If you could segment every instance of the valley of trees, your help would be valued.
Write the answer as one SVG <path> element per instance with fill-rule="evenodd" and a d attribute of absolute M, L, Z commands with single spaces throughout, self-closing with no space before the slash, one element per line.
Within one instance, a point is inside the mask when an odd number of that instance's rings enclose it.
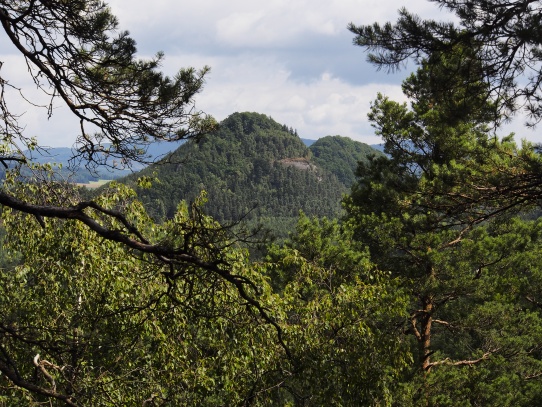
<path fill-rule="evenodd" d="M 6 171 L 0 190 L 1 219 L 0 320 L 0 405 L 5 406 L 504 406 L 536 406 L 542 398 L 542 222 L 539 218 L 542 177 L 542 161 L 538 146 L 499 133 L 501 122 L 525 106 L 532 126 L 540 120 L 541 43 L 539 2 L 530 0 L 498 1 L 436 0 L 457 16 L 455 24 L 423 20 L 403 9 L 396 24 L 350 26 L 356 44 L 369 50 L 369 60 L 379 67 L 394 69 L 413 59 L 417 69 L 402 82 L 408 105 L 378 94 L 368 116 L 383 142 L 385 155 L 340 136 L 324 137 L 307 148 L 294 131 L 260 113 L 234 113 L 220 124 L 196 109 L 193 103 L 208 70 L 183 69 L 172 79 L 157 71 L 161 55 L 152 60 L 137 60 L 135 43 L 126 32 L 116 32 L 117 21 L 102 1 L 0 1 L 0 21 L 9 40 L 24 55 L 37 86 L 68 106 L 82 124 L 76 152 L 91 169 L 112 164 L 149 163 L 145 147 L 156 141 L 188 141 L 158 163 L 119 182 L 113 182 L 93 194 L 57 177 L 50 165 L 34 162 L 28 152 L 41 148 L 25 135 L 23 117 L 11 113 L 5 92 L 0 93 L 2 163 Z M 270 240 L 253 228 L 264 222 L 283 231 L 282 239 Z M 9 78 L 1 77 L 0 87 L 10 87 Z"/>

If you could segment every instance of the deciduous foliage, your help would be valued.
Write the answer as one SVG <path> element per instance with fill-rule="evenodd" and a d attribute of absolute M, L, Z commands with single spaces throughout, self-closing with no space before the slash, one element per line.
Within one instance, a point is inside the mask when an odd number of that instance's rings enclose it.
<path fill-rule="evenodd" d="M 0 401 L 6 405 L 295 405 L 458 405 L 533 406 L 542 398 L 542 269 L 539 263 L 542 246 L 542 223 L 527 216 L 540 198 L 540 156 L 530 143 L 518 148 L 510 136 L 499 140 L 493 132 L 500 113 L 512 113 L 516 101 L 525 100 L 535 121 L 539 119 L 538 22 L 535 2 L 441 2 L 459 15 L 463 27 L 419 21 L 404 10 L 397 26 L 352 27 L 359 44 L 377 51 L 371 58 L 377 64 L 394 66 L 412 54 L 418 56 L 419 70 L 404 82 L 403 90 L 413 103 L 409 106 L 378 96 L 369 115 L 385 144 L 386 154 L 359 166 L 359 179 L 345 203 L 348 213 L 345 223 L 301 217 L 298 228 L 285 245 L 270 247 L 266 258 L 253 263 L 232 232 L 201 211 L 205 195 L 193 196 L 194 205 L 171 203 L 167 222 L 155 224 L 131 189 L 114 184 L 92 200 L 83 200 L 75 187 L 66 185 L 38 166 L 31 166 L 32 179 L 24 180 L 20 168 L 10 169 L 0 191 L 8 247 L 17 255 L 17 262 L 0 271 Z M 204 71 L 184 70 L 171 80 L 157 72 L 159 60 L 136 61 L 134 43 L 125 33 L 109 38 L 117 23 L 101 1 L 37 1 L 0 3 L 0 22 L 14 45 L 25 56 L 38 86 L 63 101 L 81 121 L 80 154 L 91 161 L 117 155 L 123 159 L 141 159 L 141 146 L 154 139 L 196 138 L 215 124 L 192 109 L 192 99 L 202 84 Z M 318 187 L 326 175 L 311 168 L 310 155 L 293 132 L 258 114 L 236 114 L 223 123 L 224 140 L 189 145 L 180 163 L 189 163 L 192 153 L 203 151 L 207 166 L 190 163 L 208 177 L 202 187 L 232 199 L 241 179 L 257 189 L 257 180 L 273 177 L 286 189 L 296 189 L 287 176 L 308 178 Z M 23 135 L 19 118 L 10 113 L 6 100 L 0 100 L 5 125 L 0 162 L 28 165 L 28 159 L 12 146 L 16 137 L 35 148 L 35 143 Z M 535 72 L 523 88 L 514 83 L 524 65 Z M 233 165 L 225 183 L 211 169 Z M 249 161 L 242 153 L 260 151 L 259 160 Z M 139 179 L 139 187 L 148 186 L 151 175 Z"/>
<path fill-rule="evenodd" d="M 337 221 L 310 219 L 303 214 L 290 241 L 284 246 L 271 248 L 267 261 L 272 283 L 280 294 L 282 310 L 285 314 L 284 327 L 285 338 L 291 350 L 293 364 L 292 376 L 284 378 L 285 400 L 295 401 L 295 405 L 365 405 L 369 406 L 390 405 L 393 400 L 393 392 L 399 374 L 408 364 L 410 357 L 409 351 L 398 332 L 405 315 L 406 298 L 396 281 L 390 280 L 388 275 L 377 270 L 369 260 L 368 254 L 362 245 L 352 239 L 352 232 L 339 226 Z"/>
<path fill-rule="evenodd" d="M 190 246 L 203 259 L 228 265 L 230 277 L 224 277 L 197 266 L 168 265 L 109 240 L 101 239 L 91 230 L 75 220 L 46 220 L 43 229 L 28 215 L 6 210 L 3 214 L 9 238 L 9 247 L 22 257 L 21 266 L 1 271 L 0 336 L 1 400 L 6 405 L 36 405 L 45 402 L 76 406 L 91 405 L 240 405 L 253 398 L 265 400 L 270 397 L 266 389 L 278 384 L 283 373 L 279 363 L 285 356 L 277 336 L 278 331 L 252 297 L 257 289 L 259 301 L 267 303 L 271 294 L 268 283 L 256 268 L 249 267 L 245 252 L 230 245 L 220 226 L 194 208 L 181 205 L 174 219 L 160 227 L 152 223 L 131 191 L 119 186 L 100 197 L 96 202 L 110 209 L 122 205 L 129 211 L 132 221 L 142 230 L 154 229 L 152 233 L 166 244 Z M 251 281 L 241 296 L 234 281 Z"/>
<path fill-rule="evenodd" d="M 45 219 L 41 228 L 33 216 L 6 209 L 3 214 L 10 249 L 20 256 L 20 266 L 0 272 L 0 364 L 3 374 L 0 384 L 0 399 L 6 405 L 36 405 L 43 403 L 78 406 L 131 404 L 152 405 L 307 405 L 327 403 L 342 405 L 380 405 L 392 402 L 395 382 L 409 361 L 409 351 L 398 332 L 404 317 L 405 297 L 395 282 L 374 268 L 362 247 L 335 221 L 313 221 L 303 216 L 290 244 L 284 247 L 273 247 L 267 260 L 251 264 L 245 250 L 236 246 L 222 226 L 203 214 L 198 206 L 180 205 L 174 218 L 160 226 L 152 222 L 131 190 L 117 184 L 95 200 L 105 210 L 127 209 L 131 223 L 168 245 L 191 250 L 200 260 L 227 267 L 227 276 L 196 264 L 170 264 L 114 241 L 101 239 L 90 229 L 77 220 Z M 39 200 L 45 197 L 28 183 L 20 193 Z M 53 199 L 76 199 L 64 195 Z"/>

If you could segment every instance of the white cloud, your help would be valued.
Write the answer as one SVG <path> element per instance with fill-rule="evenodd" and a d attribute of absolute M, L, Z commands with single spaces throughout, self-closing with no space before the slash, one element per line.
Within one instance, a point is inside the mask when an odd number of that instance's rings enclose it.
<path fill-rule="evenodd" d="M 5 87 L 5 99 L 10 112 L 18 117 L 19 124 L 24 130 L 26 136 L 37 138 L 39 142 L 49 146 L 72 146 L 79 129 L 78 121 L 69 112 L 68 108 L 58 99 L 53 100 L 52 116 L 49 117 L 48 108 L 51 101 L 50 96 L 40 90 L 34 82 L 23 57 L 18 54 L 1 54 L 2 67 L 0 72 L 4 80 L 8 81 L 9 86 Z"/>
<path fill-rule="evenodd" d="M 256 11 L 232 12 L 219 19 L 216 24 L 216 40 L 221 43 L 225 43 L 232 47 L 264 47 L 269 46 L 290 47 L 301 42 L 306 35 L 313 34 L 331 36 L 338 34 L 340 30 L 344 30 L 347 22 L 337 16 L 328 14 L 318 9 L 318 5 L 313 3 L 309 5 L 302 1 L 289 5 L 282 1 L 271 1 Z"/>
<path fill-rule="evenodd" d="M 231 14 L 224 18 L 219 20 L 216 24 L 217 30 L 217 37 L 222 41 L 240 45 L 244 44 L 248 39 L 250 43 L 258 44 L 258 42 L 262 33 L 258 33 L 259 29 L 261 26 L 260 22 L 264 16 L 263 12 L 245 12 L 241 13 L 237 12 Z M 271 40 L 271 36 L 267 36 L 265 40 Z"/>
<path fill-rule="evenodd" d="M 198 107 L 222 120 L 233 112 L 252 111 L 269 115 L 279 122 L 297 129 L 301 137 L 315 139 L 328 135 L 338 134 L 369 143 L 379 142 L 367 121 L 367 115 L 371 102 L 380 91 L 396 99 L 403 99 L 399 85 L 368 84 L 364 85 L 352 85 L 328 73 L 324 73 L 317 79 L 308 83 L 295 81 L 280 62 L 266 58 L 258 59 L 245 54 L 233 60 L 214 60 L 216 68 L 205 89 L 198 97 Z M 236 69 L 221 69 L 222 64 Z M 242 82 L 235 79 L 242 76 Z"/>
<path fill-rule="evenodd" d="M 112 10 L 119 16 L 121 27 L 129 29 L 138 40 L 150 36 L 167 41 L 179 41 L 190 42 L 194 38 L 203 36 L 210 42 L 217 42 L 238 48 L 246 46 L 255 47 L 278 46 L 283 48 L 302 43 L 307 34 L 336 35 L 346 30 L 346 25 L 350 22 L 362 24 L 396 19 L 398 9 L 404 6 L 422 15 L 438 14 L 438 7 L 426 0 L 397 1 L 393 0 L 232 0 L 227 2 L 216 0 L 200 0 L 196 2 L 190 2 L 186 0 L 154 0 L 150 7 L 148 1 L 138 0 L 109 0 Z M 157 42 L 158 49 L 168 48 Z"/>

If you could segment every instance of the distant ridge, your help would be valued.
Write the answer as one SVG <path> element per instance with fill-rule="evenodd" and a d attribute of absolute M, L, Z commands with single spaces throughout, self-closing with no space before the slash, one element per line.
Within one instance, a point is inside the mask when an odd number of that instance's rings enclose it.
<path fill-rule="evenodd" d="M 44 164 L 56 164 L 62 167 L 61 173 L 65 175 L 70 175 L 72 182 L 85 183 L 99 179 L 112 180 L 127 176 L 135 171 L 139 171 L 147 166 L 139 163 L 133 163 L 132 169 L 122 168 L 116 168 L 103 166 L 96 169 L 96 173 L 91 172 L 82 164 L 78 164 L 76 169 L 72 167 L 78 163 L 70 161 L 74 153 L 74 149 L 67 147 L 54 147 L 33 151 L 27 154 L 33 158 L 33 162 Z M 157 142 L 153 143 L 148 146 L 146 156 L 148 161 L 155 161 L 161 159 L 171 152 L 175 150 L 185 142 L 185 140 L 174 142 Z M 107 145 L 103 147 L 107 148 Z"/>
<path fill-rule="evenodd" d="M 384 144 L 382 143 L 378 144 L 374 144 L 370 145 L 373 149 L 383 152 L 384 152 Z"/>
<path fill-rule="evenodd" d="M 316 140 L 301 138 L 301 140 L 305 145 L 305 146 L 309 147 L 316 142 Z"/>

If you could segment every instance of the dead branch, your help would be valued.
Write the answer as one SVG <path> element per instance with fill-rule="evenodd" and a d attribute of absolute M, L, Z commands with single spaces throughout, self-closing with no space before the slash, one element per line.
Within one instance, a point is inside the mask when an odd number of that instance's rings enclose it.
<path fill-rule="evenodd" d="M 477 359 L 469 360 L 453 361 L 449 358 L 444 359 L 439 361 L 431 362 L 426 365 L 426 370 L 429 371 L 432 367 L 441 365 L 456 366 L 473 366 L 489 358 L 494 352 L 487 352 L 481 357 Z"/>

